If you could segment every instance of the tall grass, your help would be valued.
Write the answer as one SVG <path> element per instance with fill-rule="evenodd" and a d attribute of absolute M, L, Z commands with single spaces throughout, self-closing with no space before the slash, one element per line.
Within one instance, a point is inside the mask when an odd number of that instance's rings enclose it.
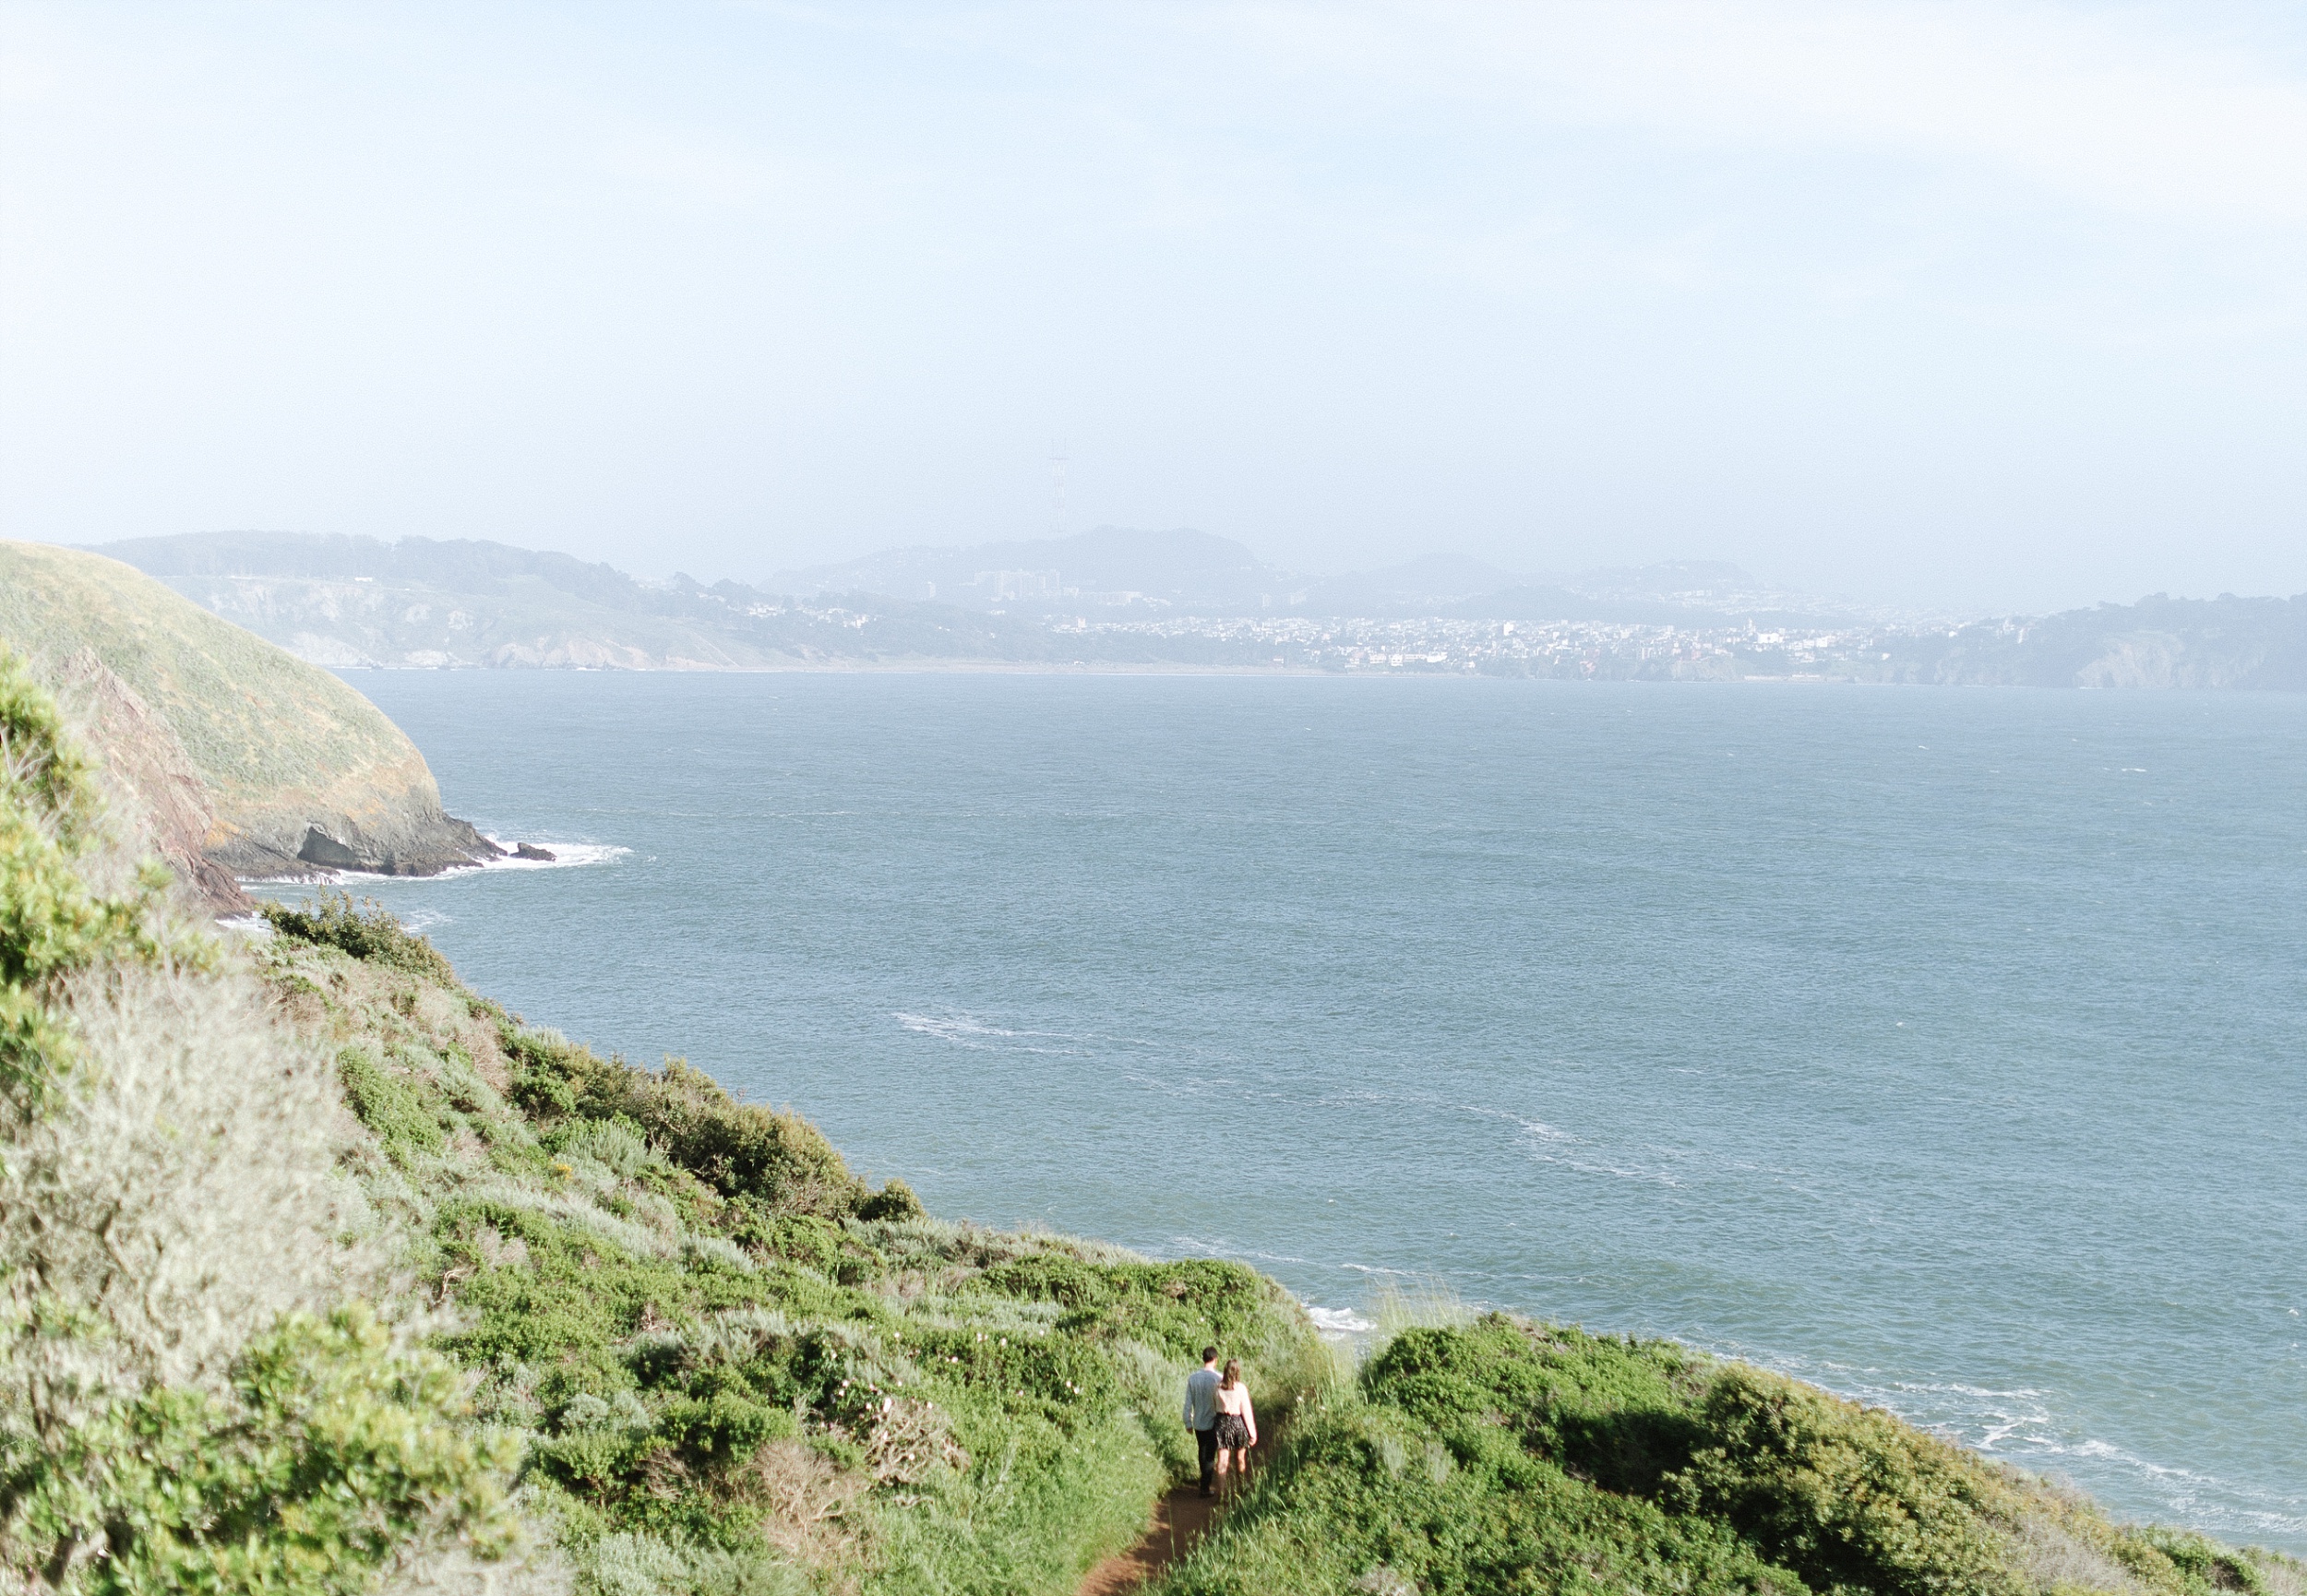
<path fill-rule="evenodd" d="M 1373 1355 L 1403 1332 L 1420 1328 L 1452 1328 L 1471 1323 L 1476 1316 L 1476 1311 L 1467 1305 L 1452 1287 L 1438 1278 L 1418 1277 L 1399 1284 L 1390 1280 L 1373 1293 L 1369 1306 L 1376 1328 L 1368 1349 Z"/>

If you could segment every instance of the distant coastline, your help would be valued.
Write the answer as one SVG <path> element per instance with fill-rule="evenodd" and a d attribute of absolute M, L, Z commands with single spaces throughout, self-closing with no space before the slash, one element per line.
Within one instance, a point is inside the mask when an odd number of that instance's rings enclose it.
<path fill-rule="evenodd" d="M 1760 680 L 2071 688 L 2307 690 L 2307 598 L 2148 599 L 2046 616 L 1963 620 L 1848 605 L 1767 586 L 1728 564 L 1684 563 L 1530 580 L 1465 560 L 1430 560 L 1349 578 L 1312 579 L 1261 565 L 1242 544 L 1201 534 L 1107 532 L 968 550 L 909 550 L 752 586 L 732 581 L 645 583 L 606 566 L 496 543 L 227 532 L 131 541 L 98 551 L 135 566 L 213 613 L 324 668 L 614 669 L 641 671 L 965 671 L 981 673 L 1473 675 L 1572 680 Z"/>

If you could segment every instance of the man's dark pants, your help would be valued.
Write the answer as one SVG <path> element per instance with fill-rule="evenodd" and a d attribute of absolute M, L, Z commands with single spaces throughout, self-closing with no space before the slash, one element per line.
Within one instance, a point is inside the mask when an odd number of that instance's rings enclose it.
<path fill-rule="evenodd" d="M 1213 1427 L 1195 1431 L 1200 1465 L 1200 1483 L 1201 1491 L 1208 1492 L 1213 1488 L 1215 1459 L 1217 1450 L 1216 1433 Z"/>

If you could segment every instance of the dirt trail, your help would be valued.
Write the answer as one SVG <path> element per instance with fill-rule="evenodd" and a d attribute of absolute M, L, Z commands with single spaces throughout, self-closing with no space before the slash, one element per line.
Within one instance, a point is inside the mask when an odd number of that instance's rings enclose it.
<path fill-rule="evenodd" d="M 1157 1503 L 1152 1523 L 1141 1540 L 1127 1551 L 1110 1556 L 1091 1569 L 1077 1587 L 1076 1596 L 1118 1596 L 1135 1591 L 1185 1557 L 1215 1525 L 1223 1499 L 1201 1496 L 1196 1484 L 1176 1487 Z M 1286 1409 L 1278 1414 L 1270 1430 L 1261 1428 L 1258 1446 L 1250 1454 L 1250 1468 L 1242 1477 L 1242 1490 L 1260 1469 L 1294 1413 Z"/>
<path fill-rule="evenodd" d="M 1127 1551 L 1109 1557 L 1092 1568 L 1078 1587 L 1076 1596 L 1118 1596 L 1136 1590 L 1184 1557 L 1214 1523 L 1217 1500 L 1201 1496 L 1194 1484 L 1175 1489 L 1157 1503 L 1153 1522 L 1140 1542 Z"/>

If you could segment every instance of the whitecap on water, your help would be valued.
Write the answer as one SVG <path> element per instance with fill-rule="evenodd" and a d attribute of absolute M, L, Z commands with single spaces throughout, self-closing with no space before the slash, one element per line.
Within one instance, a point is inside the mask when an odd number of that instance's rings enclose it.
<path fill-rule="evenodd" d="M 904 1030 L 974 1050 L 990 1052 L 998 1046 L 1009 1052 L 1071 1056 L 1082 1056 L 1082 1049 L 1039 1045 L 1043 1042 L 1078 1042 L 1084 1039 L 1064 1033 L 1009 1029 L 988 1024 L 965 1015 L 937 1016 L 897 1011 L 892 1016 Z"/>
<path fill-rule="evenodd" d="M 353 870 L 319 873 L 310 879 L 291 877 L 261 878 L 261 882 L 311 886 L 359 881 L 386 881 L 412 883 L 455 879 L 474 872 L 524 871 L 578 868 L 609 864 L 632 852 L 630 847 L 610 844 L 532 840 L 532 845 L 555 855 L 550 859 L 520 858 L 513 851 L 519 844 L 491 836 L 488 840 L 506 851 L 503 856 L 449 868 L 431 876 L 393 875 Z"/>
<path fill-rule="evenodd" d="M 633 850 L 620 845 L 529 840 L 534 846 L 554 855 L 550 860 L 520 858 L 512 852 L 518 844 L 493 836 L 488 840 L 508 851 L 504 856 L 483 862 L 483 870 L 534 870 L 573 868 L 607 864 L 630 853 Z"/>
<path fill-rule="evenodd" d="M 1333 1308 L 1304 1304 L 1305 1310 L 1323 1340 L 1335 1342 L 1345 1342 L 1377 1330 L 1377 1323 L 1350 1308 Z"/>

